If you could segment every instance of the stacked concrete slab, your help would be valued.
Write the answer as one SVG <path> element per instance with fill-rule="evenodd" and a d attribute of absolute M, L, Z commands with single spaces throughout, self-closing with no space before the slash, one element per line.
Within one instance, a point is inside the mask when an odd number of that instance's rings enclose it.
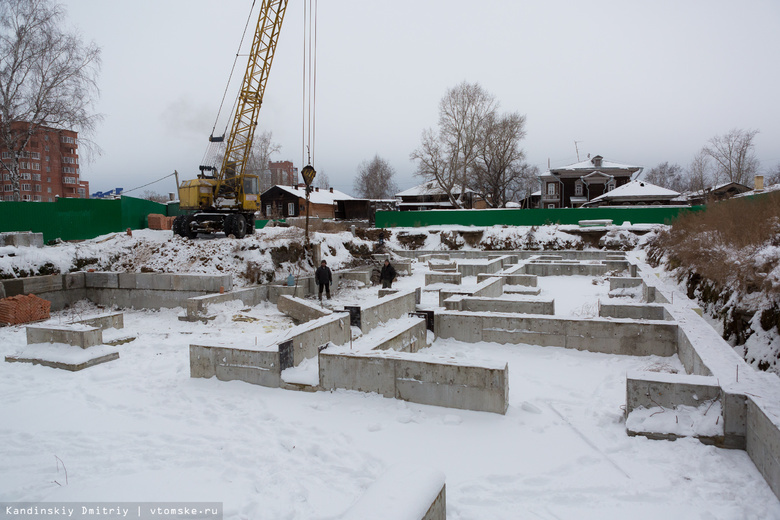
<path fill-rule="evenodd" d="M 8 232 L 0 233 L 0 247 L 4 246 L 25 247 L 32 247 L 43 248 L 43 234 L 27 231 L 25 232 Z"/>

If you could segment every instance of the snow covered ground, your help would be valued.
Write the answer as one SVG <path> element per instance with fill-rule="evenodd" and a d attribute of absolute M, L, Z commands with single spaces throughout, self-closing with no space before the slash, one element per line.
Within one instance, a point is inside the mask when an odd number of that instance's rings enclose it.
<path fill-rule="evenodd" d="M 425 355 L 509 363 L 510 403 L 506 416 L 412 404 L 369 394 L 345 391 L 306 393 L 260 387 L 244 383 L 189 378 L 189 344 L 201 341 L 252 344 L 282 333 L 293 324 L 268 303 L 246 311 L 237 303 L 211 307 L 218 319 L 204 324 L 177 321 L 182 309 L 125 312 L 125 330 L 106 332 L 106 336 L 138 335 L 136 340 L 119 346 L 121 359 L 74 373 L 32 365 L 0 363 L 0 501 L 223 501 L 226 519 L 336 519 L 377 479 L 394 466 L 411 464 L 429 466 L 446 474 L 448 519 L 646 519 L 669 518 L 724 519 L 780 519 L 780 504 L 744 451 L 713 448 L 687 438 L 672 442 L 627 437 L 623 417 L 626 372 L 633 370 L 682 370 L 677 358 L 625 357 L 526 345 L 470 344 L 449 340 L 436 342 Z M 555 297 L 557 314 L 587 315 L 596 298 L 607 298 L 608 284 L 596 284 L 588 277 L 539 278 L 543 297 Z M 0 328 L 0 356 L 11 354 L 25 345 L 24 327 Z M 338 291 L 328 305 L 337 306 L 375 299 L 377 290 L 352 287 Z M 99 311 L 87 305 L 53 316 L 55 324 Z M 425 270 L 417 263 L 414 276 L 399 278 L 398 289 L 421 285 Z"/>

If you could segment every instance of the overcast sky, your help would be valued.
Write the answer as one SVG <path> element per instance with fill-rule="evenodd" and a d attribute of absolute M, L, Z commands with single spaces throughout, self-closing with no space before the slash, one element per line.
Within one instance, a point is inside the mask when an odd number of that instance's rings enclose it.
<path fill-rule="evenodd" d="M 614 161 L 650 167 L 667 160 L 686 166 L 709 138 L 734 128 L 759 129 L 754 146 L 764 169 L 780 164 L 780 65 L 780 3 L 776 0 L 658 0 L 652 1 L 608 0 L 577 1 L 461 0 L 322 0 L 318 9 L 316 135 L 313 166 L 327 173 L 333 186 L 350 194 L 358 163 L 379 154 L 393 166 L 401 190 L 419 183 L 408 155 L 418 146 L 423 129 L 436 126 L 438 103 L 448 89 L 463 81 L 477 82 L 497 97 L 502 111 L 517 111 L 527 115 L 527 138 L 522 142 L 529 162 L 544 169 L 576 162 L 575 140 L 582 160 L 589 153 Z M 81 175 L 95 192 L 117 187 L 131 189 L 179 170 L 180 178 L 194 178 L 205 150 L 252 1 L 248 0 L 138 0 L 131 2 L 96 0 L 65 0 L 70 24 L 103 49 L 98 110 L 106 116 L 93 138 L 104 152 L 89 163 L 82 159 Z M 271 131 L 282 151 L 272 159 L 292 161 L 300 168 L 302 155 L 302 97 L 303 0 L 292 0 L 289 5 L 260 115 L 259 129 Z M 175 183 L 170 179 L 146 188 L 162 193 L 173 192 Z M 241 61 L 229 98 L 232 104 L 246 64 Z M 217 134 L 228 124 L 223 114 Z"/>

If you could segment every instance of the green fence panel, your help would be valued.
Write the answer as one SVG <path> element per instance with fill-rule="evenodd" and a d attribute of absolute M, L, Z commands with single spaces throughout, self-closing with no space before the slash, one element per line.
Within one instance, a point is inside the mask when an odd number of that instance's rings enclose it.
<path fill-rule="evenodd" d="M 150 214 L 156 214 L 167 215 L 167 210 L 166 205 L 144 199 L 122 196 L 121 199 L 121 228 L 116 231 L 127 228 L 136 229 L 142 229 L 148 227 L 148 221 L 147 216 Z"/>
<path fill-rule="evenodd" d="M 702 210 L 704 206 L 684 207 L 624 207 L 541 209 L 509 209 L 463 210 L 399 211 L 377 211 L 375 227 L 379 228 L 402 227 L 418 227 L 439 225 L 488 226 L 500 225 L 517 226 L 536 226 L 552 224 L 576 225 L 582 220 L 602 220 L 609 219 L 618 225 L 628 221 L 634 224 L 669 224 L 683 212 Z"/>
<path fill-rule="evenodd" d="M 99 200 L 60 198 L 55 202 L 0 202 L 0 231 L 30 231 L 43 233 L 45 242 L 58 238 L 64 240 L 77 240 L 86 239 L 121 229 L 121 208 L 119 200 Z"/>

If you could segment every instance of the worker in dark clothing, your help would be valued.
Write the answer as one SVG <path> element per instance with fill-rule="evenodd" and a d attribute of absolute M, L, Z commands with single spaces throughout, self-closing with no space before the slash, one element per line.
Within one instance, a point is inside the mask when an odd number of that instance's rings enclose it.
<path fill-rule="evenodd" d="M 382 288 L 391 288 L 392 283 L 396 276 L 396 272 L 394 268 L 390 263 L 388 259 L 386 259 L 380 273 L 380 279 L 382 282 Z"/>
<path fill-rule="evenodd" d="M 331 299 L 330 287 L 332 283 L 332 273 L 325 260 L 321 260 L 321 265 L 315 272 L 315 282 L 319 287 L 319 300 L 322 300 L 323 289 L 325 289 L 328 300 Z"/>

